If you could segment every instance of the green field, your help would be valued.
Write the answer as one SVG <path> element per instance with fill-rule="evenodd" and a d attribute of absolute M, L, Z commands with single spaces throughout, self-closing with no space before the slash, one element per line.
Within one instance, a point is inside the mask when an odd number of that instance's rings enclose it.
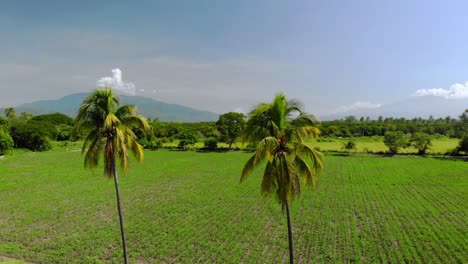
<path fill-rule="evenodd" d="M 296 259 L 301 263 L 467 263 L 468 162 L 414 157 L 395 157 L 391 158 L 358 156 L 342 157 L 326 156 L 326 173 L 320 178 L 318 187 L 312 192 L 303 192 L 301 199 L 292 204 L 292 214 Z M 286 219 L 273 199 L 262 200 L 259 193 L 260 178 L 258 171 L 245 183 L 239 184 L 240 171 L 249 154 L 243 153 L 211 153 L 164 151 L 146 152 L 145 162 L 141 165 L 132 163 L 128 175 L 122 175 L 120 180 L 131 263 L 284 263 L 288 262 Z M 82 168 L 83 160 L 76 148 L 68 146 L 68 152 L 61 147 L 45 153 L 17 152 L 0 159 L 0 256 L 41 263 L 121 263 L 121 245 L 113 182 L 103 177 L 99 169 L 94 174 Z"/>
<path fill-rule="evenodd" d="M 388 147 L 383 143 L 383 137 L 358 137 L 353 139 L 356 143 L 356 149 L 351 151 L 354 153 L 382 153 L 388 151 Z M 432 144 L 426 154 L 433 155 L 442 155 L 458 146 L 460 139 L 455 138 L 441 137 L 442 138 L 432 139 Z M 323 138 L 319 141 L 314 140 L 311 142 L 312 146 L 317 147 L 322 151 L 337 151 L 339 152 L 344 151 L 342 146 L 352 138 Z M 417 154 L 417 149 L 410 147 L 400 149 L 399 154 Z M 170 148 L 176 148 L 178 144 L 179 140 L 174 140 L 173 142 L 165 143 L 163 147 Z M 193 147 L 197 149 L 205 147 L 203 142 L 197 142 Z M 231 148 L 244 148 L 246 145 L 239 143 L 235 143 Z M 229 145 L 222 143 L 218 143 L 218 147 L 227 148 Z"/>
<path fill-rule="evenodd" d="M 354 139 L 356 143 L 356 149 L 351 152 L 363 153 L 368 152 L 376 153 L 381 152 L 387 152 L 388 148 L 383 142 L 383 137 L 360 137 Z M 447 138 L 443 137 L 438 139 L 432 139 L 432 146 L 428 149 L 427 154 L 431 154 L 442 155 L 448 151 L 453 149 L 458 146 L 460 140 L 456 138 Z M 349 141 L 351 138 L 343 138 L 341 139 L 322 139 L 318 142 L 313 142 L 313 146 L 320 148 L 323 151 L 343 151 L 343 144 Z M 406 154 L 417 154 L 417 149 L 410 147 L 400 149 L 399 153 Z"/>

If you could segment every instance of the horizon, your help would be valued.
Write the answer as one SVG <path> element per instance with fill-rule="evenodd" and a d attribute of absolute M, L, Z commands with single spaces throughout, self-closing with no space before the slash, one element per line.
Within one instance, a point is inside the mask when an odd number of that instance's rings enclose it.
<path fill-rule="evenodd" d="M 0 46 L 2 61 L 0 65 L 1 92 L 0 107 L 9 107 L 39 100 L 48 100 L 76 93 L 88 92 L 100 85 L 109 85 L 125 94 L 146 97 L 160 101 L 218 113 L 233 111 L 247 112 L 259 102 L 269 102 L 277 92 L 284 92 L 288 98 L 297 98 L 303 103 L 307 112 L 321 116 L 364 110 L 370 111 L 416 98 L 442 98 L 448 106 L 468 102 L 468 65 L 465 59 L 468 55 L 464 25 L 467 3 L 463 1 L 436 2 L 420 1 L 356 1 L 345 3 L 338 1 L 302 1 L 282 3 L 266 1 L 177 2 L 143 1 L 136 4 L 117 1 L 67 3 L 51 1 L 24 4 L 17 1 L 3 3 L 0 12 L 0 27 L 5 37 Z"/>

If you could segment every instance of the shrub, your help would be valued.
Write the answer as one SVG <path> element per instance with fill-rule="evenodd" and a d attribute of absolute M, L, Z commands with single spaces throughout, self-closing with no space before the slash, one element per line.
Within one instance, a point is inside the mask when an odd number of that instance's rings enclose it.
<path fill-rule="evenodd" d="M 184 149 L 190 146 L 193 146 L 197 141 L 197 134 L 194 130 L 188 129 L 186 129 L 178 134 L 177 137 L 178 138 L 180 139 L 178 146 L 179 149 Z"/>
<path fill-rule="evenodd" d="M 349 140 L 348 142 L 344 143 L 343 142 L 343 146 L 342 148 L 348 151 L 350 151 L 356 149 L 356 144 L 354 140 Z"/>
<path fill-rule="evenodd" d="M 459 152 L 465 152 L 463 153 L 468 154 L 468 135 L 465 135 L 460 141 L 457 149 L 458 149 Z"/>
<path fill-rule="evenodd" d="M 0 155 L 3 155 L 7 153 L 12 149 L 13 149 L 14 143 L 12 137 L 6 132 L 1 129 L 0 130 Z"/>
<path fill-rule="evenodd" d="M 33 151 L 42 151 L 49 150 L 51 147 L 50 138 L 56 138 L 57 132 L 53 125 L 47 122 L 29 121 L 25 123 L 18 123 L 14 124 L 11 128 L 11 136 L 14 142 L 15 148 L 25 148 L 29 149 Z"/>
<path fill-rule="evenodd" d="M 151 141 L 150 140 L 146 146 L 146 148 L 147 148 L 151 150 L 155 150 L 159 149 L 163 147 L 163 141 L 161 139 L 153 138 Z"/>
<path fill-rule="evenodd" d="M 209 138 L 205 140 L 204 144 L 204 148 L 211 150 L 213 150 L 217 148 L 218 146 L 217 147 L 218 142 L 216 138 Z"/>

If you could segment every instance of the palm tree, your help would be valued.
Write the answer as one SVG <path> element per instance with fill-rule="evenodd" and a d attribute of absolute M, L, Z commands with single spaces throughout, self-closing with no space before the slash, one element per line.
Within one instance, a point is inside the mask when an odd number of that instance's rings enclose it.
<path fill-rule="evenodd" d="M 116 165 L 116 157 L 120 160 L 120 164 L 123 171 L 126 172 L 128 168 L 128 156 L 130 150 L 138 161 L 142 160 L 144 156 L 143 149 L 141 145 L 136 142 L 137 138 L 132 129 L 148 130 L 149 126 L 145 118 L 136 114 L 135 106 L 129 105 L 119 106 L 119 100 L 108 87 L 103 89 L 98 89 L 86 98 L 80 106 L 72 134 L 76 136 L 81 129 L 88 129 L 89 133 L 85 139 L 82 149 L 82 154 L 86 153 L 84 161 L 85 168 L 93 168 L 97 167 L 100 154 L 103 152 L 104 158 L 104 174 L 109 178 L 113 177 L 115 185 L 118 212 L 121 232 L 124 259 L 127 264 L 128 262 L 124 224 L 121 206 L 119 186 Z"/>
<path fill-rule="evenodd" d="M 4 113 L 6 117 L 6 118 L 10 119 L 14 119 L 15 117 L 15 112 L 14 108 L 10 107 L 9 107 L 5 109 L 4 108 Z"/>
<path fill-rule="evenodd" d="M 255 153 L 245 164 L 240 181 L 244 181 L 254 168 L 266 162 L 261 188 L 263 196 L 268 196 L 274 192 L 278 201 L 286 212 L 288 227 L 288 236 L 290 259 L 290 263 L 294 263 L 292 233 L 289 204 L 300 195 L 301 188 L 300 177 L 304 180 L 307 186 L 312 187 L 316 185 L 316 176 L 323 170 L 323 155 L 306 144 L 307 139 L 318 136 L 320 132 L 314 125 L 314 118 L 301 110 L 300 104 L 296 101 L 288 101 L 282 93 L 276 95 L 272 103 L 259 103 L 249 114 L 242 138 L 244 142 L 257 145 Z"/>

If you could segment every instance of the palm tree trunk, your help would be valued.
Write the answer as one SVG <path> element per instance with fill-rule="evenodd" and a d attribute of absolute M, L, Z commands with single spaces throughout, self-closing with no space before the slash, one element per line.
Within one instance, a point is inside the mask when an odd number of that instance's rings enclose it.
<path fill-rule="evenodd" d="M 287 201 L 286 202 L 286 210 L 287 216 L 288 232 L 289 250 L 290 260 L 290 264 L 294 264 L 294 258 L 293 245 L 293 241 L 291 223 L 290 214 L 289 205 Z"/>
<path fill-rule="evenodd" d="M 117 170 L 116 169 L 115 154 L 113 148 L 112 150 L 111 156 L 112 158 L 112 164 L 114 172 L 114 180 L 116 192 L 117 204 L 119 218 L 121 233 L 123 251 L 124 263 L 128 264 L 128 259 L 126 242 L 126 238 L 124 224 L 124 220 L 122 212 L 119 186 Z"/>

